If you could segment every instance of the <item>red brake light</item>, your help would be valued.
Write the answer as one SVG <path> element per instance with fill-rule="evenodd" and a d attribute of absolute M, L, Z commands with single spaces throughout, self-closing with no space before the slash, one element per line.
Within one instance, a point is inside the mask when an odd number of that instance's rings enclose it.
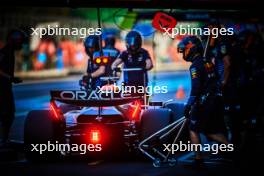
<path fill-rule="evenodd" d="M 92 130 L 90 134 L 90 139 L 92 143 L 99 143 L 101 139 L 101 134 L 99 130 Z"/>
<path fill-rule="evenodd" d="M 135 104 L 135 108 L 132 112 L 132 116 L 131 114 L 132 120 L 138 121 L 139 119 L 139 114 L 141 110 L 141 103 L 138 101 L 136 101 Z"/>
<path fill-rule="evenodd" d="M 60 115 L 63 114 L 59 111 L 61 110 L 56 106 L 55 102 L 52 101 L 50 104 L 50 108 L 56 119 L 60 119 Z"/>
<path fill-rule="evenodd" d="M 55 117 L 58 119 L 58 115 L 53 105 L 54 104 L 50 104 L 50 108 L 52 111 Z"/>

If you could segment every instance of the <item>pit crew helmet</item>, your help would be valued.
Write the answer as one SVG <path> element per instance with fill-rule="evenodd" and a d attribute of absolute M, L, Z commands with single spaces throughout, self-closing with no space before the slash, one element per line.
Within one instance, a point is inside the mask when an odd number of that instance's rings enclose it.
<path fill-rule="evenodd" d="M 115 38 L 115 37 L 111 35 L 110 35 L 106 37 L 104 41 L 105 41 L 105 47 L 110 48 L 114 48 L 115 46 L 115 41 L 116 43 Z"/>
<path fill-rule="evenodd" d="M 195 36 L 187 36 L 178 44 L 178 48 L 177 49 L 179 53 L 183 53 L 183 59 L 188 62 L 192 62 L 194 58 L 194 56 L 198 54 L 202 54 L 203 52 L 203 47 L 201 42 L 200 39 Z"/>
<path fill-rule="evenodd" d="M 91 35 L 87 37 L 84 42 L 85 50 L 87 54 L 91 57 L 92 57 L 94 52 L 97 51 L 99 51 L 99 43 L 100 41 L 98 36 L 94 35 Z"/>
<path fill-rule="evenodd" d="M 126 46 L 128 51 L 134 53 L 139 49 L 141 48 L 142 44 L 142 39 L 140 33 L 136 31 L 130 31 L 126 36 L 125 40 L 126 42 Z"/>

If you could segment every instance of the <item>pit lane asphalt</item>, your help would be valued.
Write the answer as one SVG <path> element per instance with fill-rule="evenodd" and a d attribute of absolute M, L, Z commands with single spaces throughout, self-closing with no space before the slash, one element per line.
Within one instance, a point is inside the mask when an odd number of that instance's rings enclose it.
<path fill-rule="evenodd" d="M 180 163 L 173 167 L 154 168 L 150 162 L 134 161 L 127 161 L 123 162 L 113 161 L 97 161 L 89 163 L 81 162 L 65 162 L 42 164 L 33 164 L 25 162 L 21 162 L 0 164 L 0 169 L 4 170 L 9 175 L 29 176 L 34 175 L 58 175 L 95 176 L 120 176 L 131 176 L 169 176 L 173 175 L 188 176 L 209 176 L 238 175 L 242 175 L 238 169 L 230 169 L 230 166 L 224 165 L 208 165 L 203 168 L 199 169 L 193 169 L 189 164 Z"/>

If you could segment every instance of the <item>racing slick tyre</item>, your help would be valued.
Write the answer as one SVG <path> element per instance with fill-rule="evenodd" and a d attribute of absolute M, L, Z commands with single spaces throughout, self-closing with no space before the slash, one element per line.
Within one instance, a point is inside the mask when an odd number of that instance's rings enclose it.
<path fill-rule="evenodd" d="M 145 139 L 159 130 L 170 124 L 172 116 L 171 111 L 170 109 L 160 108 L 162 109 L 150 109 L 143 112 L 141 119 L 141 126 L 140 130 L 141 134 L 141 140 L 143 140 Z"/>
<path fill-rule="evenodd" d="M 58 119 L 54 118 L 52 112 L 48 110 L 35 110 L 29 112 L 27 117 L 25 121 L 24 136 L 24 140 L 25 152 L 26 158 L 30 161 L 52 161 L 57 160 L 60 156 L 60 152 L 55 152 L 55 143 L 63 143 L 64 135 L 65 123 Z"/>
<path fill-rule="evenodd" d="M 182 103 L 180 103 L 172 101 L 172 102 L 165 103 L 164 107 L 169 109 L 172 111 L 173 117 L 172 115 L 173 119 L 171 120 L 175 121 L 179 119 L 184 116 L 184 106 L 186 106 Z"/>
<path fill-rule="evenodd" d="M 170 109 L 172 112 L 172 120 L 173 122 L 183 117 L 184 115 L 184 109 L 185 105 L 184 103 L 180 103 L 173 101 L 171 102 L 169 102 L 164 105 L 164 107 Z M 186 142 L 190 141 L 189 132 L 189 128 L 188 130 L 187 123 L 184 127 L 182 132 L 179 138 L 180 141 L 188 143 Z"/>

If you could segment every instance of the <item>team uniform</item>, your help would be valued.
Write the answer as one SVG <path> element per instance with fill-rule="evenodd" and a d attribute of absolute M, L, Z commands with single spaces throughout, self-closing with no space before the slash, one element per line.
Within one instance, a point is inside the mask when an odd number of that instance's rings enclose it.
<path fill-rule="evenodd" d="M 224 132 L 223 109 L 223 102 L 219 82 L 217 78 L 215 69 L 213 64 L 207 61 L 201 56 L 197 56 L 194 60 L 190 68 L 191 80 L 191 93 L 187 105 L 191 106 L 190 117 L 190 128 L 192 131 L 208 133 L 211 134 L 215 133 Z"/>
<path fill-rule="evenodd" d="M 126 85 L 135 86 L 142 86 L 146 87 L 148 83 L 148 75 L 146 69 L 145 71 L 146 64 L 146 60 L 151 59 L 149 54 L 148 51 L 142 48 L 141 48 L 135 53 L 130 53 L 127 51 L 122 52 L 118 58 L 122 59 L 122 60 L 124 64 L 124 68 L 140 68 L 143 70 L 135 71 L 124 71 L 124 82 Z"/>
<path fill-rule="evenodd" d="M 91 35 L 87 37 L 84 42 L 85 50 L 87 54 L 89 57 L 87 65 L 87 68 L 86 73 L 89 75 L 90 75 L 100 67 L 100 65 L 96 64 L 94 61 L 94 57 L 93 57 L 95 52 L 99 51 L 99 43 L 100 41 L 98 36 L 94 35 Z M 89 76 L 89 78 L 85 79 L 86 85 L 87 83 L 87 88 L 90 89 L 95 90 L 97 86 L 101 86 L 101 84 L 99 78 L 92 78 Z"/>
<path fill-rule="evenodd" d="M 88 65 L 87 70 L 86 72 L 91 74 L 98 69 L 99 69 L 100 65 L 101 64 L 98 64 L 93 61 L 95 59 L 91 58 L 88 61 Z M 99 85 L 99 87 L 103 86 L 103 84 L 101 80 L 100 81 L 100 77 L 95 77 L 97 78 L 91 78 L 91 80 L 90 85 L 92 90 L 95 90 Z"/>
<path fill-rule="evenodd" d="M 190 67 L 191 83 L 191 91 L 190 96 L 184 110 L 184 116 L 190 119 L 189 123 L 190 130 L 197 133 L 202 132 L 208 134 L 213 134 L 221 132 L 225 132 L 224 122 L 223 115 L 224 110 L 221 89 L 221 85 L 215 67 L 212 62 L 208 59 L 202 57 L 203 49 L 202 43 L 196 36 L 190 36 L 183 39 L 178 45 L 178 52 L 183 53 L 183 58 L 184 60 L 192 63 Z"/>
<path fill-rule="evenodd" d="M 15 105 L 13 97 L 12 86 L 12 82 L 6 78 L 0 76 L 0 112 L 1 120 L 8 120 L 4 118 L 11 115 L 13 116 L 15 109 Z M 12 77 L 14 76 L 14 67 L 15 57 L 13 53 L 8 51 L 8 48 L 4 47 L 6 48 L 1 49 L 0 52 L 0 70 L 1 70 Z M 12 119 L 8 119 L 11 120 L 12 122 Z"/>

